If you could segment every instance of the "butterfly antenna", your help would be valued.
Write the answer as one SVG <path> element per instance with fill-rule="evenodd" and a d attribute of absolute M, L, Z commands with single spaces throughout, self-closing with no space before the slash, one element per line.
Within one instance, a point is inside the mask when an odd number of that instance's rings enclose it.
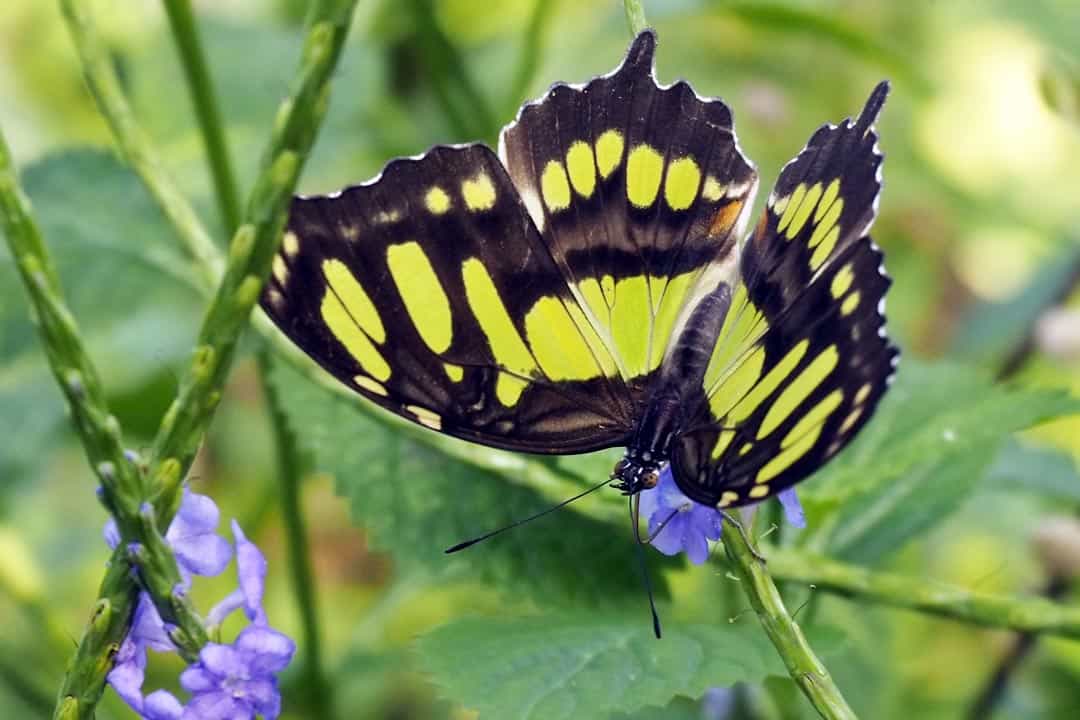
<path fill-rule="evenodd" d="M 469 540 L 461 542 L 445 550 L 444 554 L 451 554 L 465 549 L 480 542 L 549 514 L 609 484 L 611 479 L 602 482 L 576 495 L 540 512 Z"/>
<path fill-rule="evenodd" d="M 640 540 L 640 535 L 638 527 L 638 515 L 633 501 L 636 496 L 630 499 L 630 514 L 636 542 L 638 560 L 641 571 L 649 603 L 654 633 L 658 640 L 662 637 L 660 621 L 655 605 L 653 592 L 643 549 L 644 544 Z"/>

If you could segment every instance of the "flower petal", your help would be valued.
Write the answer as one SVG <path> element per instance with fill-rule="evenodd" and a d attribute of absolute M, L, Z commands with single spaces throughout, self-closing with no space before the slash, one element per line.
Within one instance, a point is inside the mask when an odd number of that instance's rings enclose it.
<path fill-rule="evenodd" d="M 173 541 L 172 545 L 177 557 L 178 563 L 193 574 L 204 576 L 216 576 L 225 570 L 232 556 L 232 549 L 225 539 L 213 533 L 205 533 L 185 537 Z"/>
<path fill-rule="evenodd" d="M 639 506 L 639 514 L 641 517 L 650 518 L 657 513 L 660 508 L 659 502 L 660 500 L 660 494 L 656 487 L 639 492 L 638 496 Z"/>
<path fill-rule="evenodd" d="M 129 636 L 137 642 L 149 647 L 159 652 L 172 652 L 177 649 L 170 637 L 162 619 L 147 593 L 141 592 Z"/>
<path fill-rule="evenodd" d="M 280 714 L 281 704 L 281 698 L 276 681 L 272 678 L 256 678 L 244 684 L 245 697 L 252 705 L 255 711 L 267 720 L 272 720 Z"/>
<path fill-rule="evenodd" d="M 246 668 L 245 660 L 234 646 L 210 642 L 199 652 L 199 658 L 202 665 L 208 672 L 223 677 L 244 676 Z"/>
<path fill-rule="evenodd" d="M 168 529 L 166 536 L 171 542 L 196 535 L 212 533 L 216 530 L 219 520 L 220 513 L 216 505 L 209 496 L 198 494 L 185 487 L 180 505 L 176 514 Z"/>
<path fill-rule="evenodd" d="M 222 677 L 210 672 L 201 663 L 197 663 L 183 670 L 180 676 L 180 684 L 182 688 L 190 693 L 195 694 L 204 693 L 219 688 L 223 679 Z"/>
<path fill-rule="evenodd" d="M 197 695 L 185 706 L 182 716 L 182 720 L 252 720 L 255 715 L 253 708 L 246 702 L 234 698 L 231 694 L 224 692 L 214 692 Z"/>
<path fill-rule="evenodd" d="M 676 555 L 684 549 L 683 535 L 685 526 L 687 522 L 687 517 L 685 513 L 677 513 L 652 540 L 651 545 L 663 554 L 671 556 Z M 655 515 L 650 519 L 649 528 L 650 536 L 656 533 L 656 529 L 667 517 L 666 513 L 662 515 Z M 655 524 L 653 518 L 657 519 Z"/>
<path fill-rule="evenodd" d="M 790 488 L 778 494 L 778 498 L 782 505 L 787 522 L 794 527 L 801 529 L 806 527 L 806 523 L 805 514 L 794 488 Z"/>
<path fill-rule="evenodd" d="M 709 553 L 709 546 L 706 538 L 693 523 L 686 523 L 684 527 L 684 531 L 682 539 L 682 544 L 689 559 L 693 564 L 698 565 L 702 564 L 708 559 Z"/>
<path fill-rule="evenodd" d="M 718 540 L 722 532 L 722 514 L 713 508 L 700 504 L 695 504 L 690 514 L 691 518 L 690 523 L 696 532 L 708 540 Z"/>
<path fill-rule="evenodd" d="M 265 581 L 267 573 L 267 562 L 264 556 L 257 546 L 246 538 L 235 518 L 231 524 L 236 543 L 237 561 L 237 569 L 240 587 L 245 597 L 245 613 L 250 620 L 261 623 L 265 623 L 265 614 L 262 608 L 262 603 Z"/>
<path fill-rule="evenodd" d="M 183 707 L 174 695 L 165 690 L 157 690 L 146 696 L 141 716 L 147 720 L 179 720 L 183 712 Z"/>
<path fill-rule="evenodd" d="M 220 626 L 229 615 L 237 609 L 244 606 L 245 600 L 243 592 L 239 589 L 232 592 L 212 608 L 207 615 L 207 622 L 212 626 Z"/>
<path fill-rule="evenodd" d="M 237 650 L 247 658 L 251 676 L 262 675 L 279 672 L 289 665 L 296 648 L 295 643 L 286 635 L 266 626 L 256 625 L 249 625 L 238 636 L 234 644 Z"/>
<path fill-rule="evenodd" d="M 138 712 L 142 711 L 143 704 L 142 687 L 145 676 L 144 669 L 146 661 L 145 651 L 129 638 L 122 643 L 117 656 L 117 661 L 107 676 L 107 680 L 117 694 L 131 707 Z"/>

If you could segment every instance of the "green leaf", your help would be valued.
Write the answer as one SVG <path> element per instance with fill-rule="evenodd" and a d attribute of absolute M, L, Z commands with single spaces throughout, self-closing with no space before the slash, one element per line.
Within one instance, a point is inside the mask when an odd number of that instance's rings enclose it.
<path fill-rule="evenodd" d="M 1031 445 L 1012 440 L 1003 446 L 986 475 L 987 487 L 1013 492 L 1029 492 L 1057 501 L 1080 506 L 1080 479 L 1075 462 L 1070 455 L 1055 449 Z"/>
<path fill-rule="evenodd" d="M 424 143 L 412 134 L 413 118 L 398 108 L 386 85 L 388 76 L 385 57 L 374 43 L 350 43 L 334 72 L 334 93 L 328 114 L 306 167 L 301 192 L 326 192 L 373 174 L 391 155 L 416 153 Z M 250 186 L 259 163 L 267 129 L 274 125 L 276 111 L 301 52 L 303 36 L 297 29 L 268 24 L 238 23 L 209 16 L 200 19 L 199 32 L 220 101 L 226 132 L 241 186 Z M 182 187 L 206 206 L 212 205 L 200 134 L 190 115 L 186 99 L 162 103 L 161 88 L 184 88 L 182 70 L 172 53 L 160 50 L 173 44 L 166 25 L 160 26 L 160 36 L 131 58 L 131 97 L 138 116 L 158 145 Z"/>
<path fill-rule="evenodd" d="M 993 384 L 987 376 L 974 368 L 945 363 L 927 364 L 907 359 L 901 365 L 897 380 L 858 439 L 805 488 L 809 495 L 843 500 L 828 543 L 830 552 L 845 560 L 872 563 L 933 527 L 958 507 L 982 479 L 1001 446 L 1015 432 L 1056 417 L 1080 411 L 1080 401 L 1062 392 L 1049 390 L 1022 390 Z"/>
<path fill-rule="evenodd" d="M 632 713 L 617 713 L 610 716 L 610 720 L 701 720 L 705 717 L 701 702 L 685 697 L 676 697 L 664 707 L 648 706 Z"/>
<path fill-rule="evenodd" d="M 418 645 L 422 666 L 432 674 L 434 681 L 449 696 L 484 717 L 519 720 L 603 717 L 612 712 L 634 713 L 648 706 L 663 706 L 676 696 L 699 697 L 710 687 L 760 681 L 768 675 L 784 673 L 782 664 L 755 622 L 711 625 L 665 624 L 663 640 L 656 640 L 645 617 L 549 615 L 511 620 L 468 618 L 453 622 L 420 639 Z"/>
<path fill-rule="evenodd" d="M 1068 290 L 1074 268 L 1080 260 L 1080 242 L 1075 238 L 1070 238 L 1031 274 L 1031 282 L 1010 298 L 1002 301 L 976 303 L 967 313 L 963 322 L 958 323 L 958 330 L 952 341 L 951 356 L 966 362 L 977 362 L 986 367 L 997 367 L 1019 339 L 1028 336 L 1042 313 Z"/>
<path fill-rule="evenodd" d="M 199 302 L 189 286 L 195 282 L 189 263 L 181 254 L 169 226 L 138 180 L 108 152 L 82 149 L 53 154 L 22 171 L 25 188 L 33 203 L 43 234 L 57 265 L 64 291 L 108 391 L 121 393 L 141 388 L 186 357 L 197 325 Z M 45 364 L 24 291 L 5 245 L 0 246 L 0 295 L 8 300 L 0 305 L 0 436 L 8 439 L 0 456 L 0 478 L 26 477 L 29 470 L 45 457 L 45 450 L 65 421 L 63 403 Z M 163 396 L 142 398 L 142 410 L 156 422 L 168 400 Z"/>
<path fill-rule="evenodd" d="M 355 521 L 369 529 L 374 547 L 391 552 L 399 566 L 432 572 L 451 572 L 547 603 L 563 601 L 646 606 L 629 525 L 618 527 L 576 514 L 571 507 L 449 557 L 442 552 L 449 546 L 550 507 L 551 503 L 532 491 L 438 453 L 358 411 L 355 403 L 317 386 L 295 370 L 280 362 L 271 375 L 288 419 L 302 448 L 312 455 L 316 469 L 334 474 L 339 494 L 349 499 Z M 674 564 L 655 553 L 647 553 L 661 595 L 667 594 L 658 568 Z"/>

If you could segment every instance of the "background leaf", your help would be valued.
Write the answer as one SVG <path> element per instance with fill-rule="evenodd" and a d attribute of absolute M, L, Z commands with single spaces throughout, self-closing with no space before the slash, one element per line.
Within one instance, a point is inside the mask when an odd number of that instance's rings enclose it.
<path fill-rule="evenodd" d="M 985 481 L 988 489 L 995 489 L 1010 492 L 1028 492 L 1042 496 L 1052 501 L 1080 506 L 1080 478 L 1075 461 L 1067 454 L 1055 449 L 1012 440 L 1005 443 L 987 472 Z"/>
<path fill-rule="evenodd" d="M 187 356 L 196 326 L 198 302 L 190 286 L 196 280 L 169 227 L 137 179 L 109 153 L 84 148 L 51 155 L 23 170 L 23 179 L 58 268 L 69 304 L 81 327 L 91 353 L 110 392 L 118 396 L 152 386 L 158 377 Z M 25 476 L 36 466 L 64 421 L 64 406 L 47 368 L 32 324 L 24 292 L 5 245 L 0 247 L 0 302 L 0 437 L 6 438 L 4 452 L 0 454 L 0 484 Z M 152 393 L 141 397 L 132 411 L 155 422 L 167 403 L 167 395 Z M 146 424 L 134 422 L 135 438 Z"/>
<path fill-rule="evenodd" d="M 640 606 L 645 612 L 645 598 L 629 526 L 616 527 L 575 513 L 572 507 L 450 557 L 442 551 L 451 545 L 547 508 L 551 503 L 535 493 L 440 454 L 361 414 L 353 403 L 317 386 L 283 363 L 272 375 L 284 408 L 302 446 L 313 456 L 316 469 L 334 474 L 338 493 L 349 500 L 354 518 L 371 532 L 374 547 L 391 553 L 399 566 L 482 580 L 503 591 L 529 596 L 544 604 L 567 601 Z M 649 562 L 661 596 L 667 594 L 658 568 L 679 563 L 649 552 Z"/>
<path fill-rule="evenodd" d="M 1080 402 L 1064 393 L 1050 390 L 1022 390 L 994 384 L 984 375 L 966 366 L 939 363 L 933 366 L 910 360 L 902 363 L 897 379 L 872 421 L 851 446 L 806 486 L 811 496 L 837 497 L 844 501 L 834 519 L 827 547 L 839 558 L 872 563 L 935 526 L 957 508 L 983 478 L 1002 445 L 1014 433 L 1038 423 L 1080 410 Z"/>
<path fill-rule="evenodd" d="M 703 624 L 666 623 L 663 640 L 657 641 L 644 617 L 617 618 L 598 616 L 555 615 L 513 620 L 469 618 L 455 621 L 430 633 L 417 643 L 423 667 L 433 674 L 436 684 L 466 707 L 477 710 L 481 716 L 513 720 L 551 720 L 604 717 L 611 712 L 631 713 L 650 705 L 662 706 L 676 696 L 700 697 L 709 687 L 761 681 L 766 675 L 783 673 L 783 667 L 755 622 Z"/>

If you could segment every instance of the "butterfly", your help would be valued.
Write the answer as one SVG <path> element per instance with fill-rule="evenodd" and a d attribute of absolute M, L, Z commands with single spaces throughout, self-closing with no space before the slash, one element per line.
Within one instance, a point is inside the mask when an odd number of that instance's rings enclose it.
<path fill-rule="evenodd" d="M 375 179 L 326 196 L 296 197 L 260 305 L 289 339 L 349 388 L 391 412 L 439 432 L 494 448 L 542 454 L 574 454 L 625 446 L 609 482 L 628 496 L 654 486 L 667 462 L 680 489 L 691 499 L 720 509 L 759 502 L 801 481 L 839 452 L 865 425 L 892 379 L 899 355 L 885 333 L 884 296 L 890 284 L 880 251 L 867 234 L 877 210 L 882 159 L 873 125 L 889 90 L 886 82 L 875 87 L 858 119 L 819 128 L 801 153 L 783 169 L 756 226 L 744 237 L 757 181 L 756 170 L 738 147 L 731 112 L 721 100 L 700 98 L 685 81 L 662 87 L 654 76 L 655 33 L 639 33 L 618 69 L 581 85 L 556 84 L 501 131 L 497 153 L 483 144 L 437 146 L 420 156 L 392 160 Z"/>

